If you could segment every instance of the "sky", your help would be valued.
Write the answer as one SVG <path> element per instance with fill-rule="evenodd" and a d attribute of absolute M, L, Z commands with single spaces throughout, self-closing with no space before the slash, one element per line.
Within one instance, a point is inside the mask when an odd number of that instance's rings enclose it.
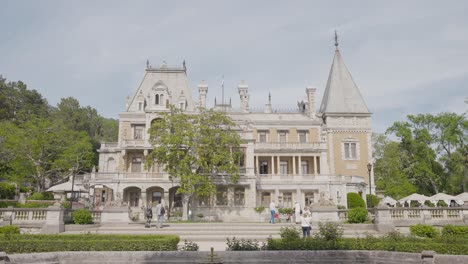
<path fill-rule="evenodd" d="M 468 110 L 468 43 L 468 1 L 251 1 L 247 0 L 229 1 L 102 1 L 0 0 L 0 74 L 9 81 L 21 80 L 44 96 L 51 105 L 57 105 L 61 98 L 72 97 L 78 99 L 81 105 L 95 107 L 103 117 L 115 118 L 125 110 L 126 97 L 133 95 L 144 75 L 147 59 L 154 68 L 166 61 L 169 67 L 182 67 L 182 61 L 186 61 L 188 78 L 194 100 L 198 98 L 197 85 L 204 79 L 208 84 L 208 106 L 213 106 L 215 97 L 220 100 L 222 75 L 225 83 L 225 100 L 231 97 L 234 108 L 239 106 L 238 85 L 243 79 L 249 86 L 251 108 L 263 109 L 271 92 L 273 109 L 295 109 L 298 101 L 305 98 L 305 87 L 317 87 L 317 110 L 320 105 L 334 54 L 334 30 L 338 32 L 340 52 L 373 116 L 373 131 L 381 133 L 395 121 L 403 121 L 408 114 L 451 112 L 462 114 Z"/>

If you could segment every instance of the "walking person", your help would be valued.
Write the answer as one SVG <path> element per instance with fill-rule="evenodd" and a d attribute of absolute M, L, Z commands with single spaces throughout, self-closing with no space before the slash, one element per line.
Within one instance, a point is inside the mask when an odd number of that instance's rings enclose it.
<path fill-rule="evenodd" d="M 151 204 L 147 205 L 145 214 L 146 218 L 146 221 L 145 228 L 150 228 L 151 224 L 151 221 L 153 216 L 152 211 Z"/>
<path fill-rule="evenodd" d="M 302 211 L 299 203 L 296 201 L 294 206 L 295 220 L 296 224 L 299 224 L 301 220 L 300 217 L 302 213 Z"/>
<path fill-rule="evenodd" d="M 274 224 L 275 218 L 276 209 L 274 201 L 273 201 L 270 203 L 270 207 L 269 205 L 271 216 L 270 223 Z"/>
<path fill-rule="evenodd" d="M 161 228 L 163 227 L 165 211 L 163 204 L 159 201 L 155 209 L 157 218 L 156 227 L 157 228 Z"/>
<path fill-rule="evenodd" d="M 300 216 L 301 220 L 301 225 L 303 233 L 303 238 L 308 237 L 310 237 L 311 223 L 311 215 L 309 212 L 305 212 Z"/>

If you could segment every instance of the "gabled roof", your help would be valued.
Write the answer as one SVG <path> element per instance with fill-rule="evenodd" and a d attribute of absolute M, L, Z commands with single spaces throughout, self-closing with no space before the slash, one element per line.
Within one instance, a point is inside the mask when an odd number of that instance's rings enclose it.
<path fill-rule="evenodd" d="M 370 114 L 370 113 L 362 96 L 344 62 L 338 49 L 336 49 L 335 54 L 329 75 L 326 87 L 319 112 L 322 113 L 335 113 L 340 114 L 347 113 Z"/>

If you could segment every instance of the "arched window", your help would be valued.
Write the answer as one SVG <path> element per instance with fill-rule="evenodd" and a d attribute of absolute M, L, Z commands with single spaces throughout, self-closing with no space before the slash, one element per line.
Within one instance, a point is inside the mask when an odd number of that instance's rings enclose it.
<path fill-rule="evenodd" d="M 160 103 L 163 104 L 164 104 L 164 96 L 162 93 L 160 96 Z"/>
<path fill-rule="evenodd" d="M 107 162 L 107 172 L 115 172 L 116 170 L 116 163 L 114 159 L 115 158 L 110 157 Z"/>
<path fill-rule="evenodd" d="M 159 105 L 160 99 L 159 94 L 156 94 L 155 97 L 155 104 L 158 105 Z"/>

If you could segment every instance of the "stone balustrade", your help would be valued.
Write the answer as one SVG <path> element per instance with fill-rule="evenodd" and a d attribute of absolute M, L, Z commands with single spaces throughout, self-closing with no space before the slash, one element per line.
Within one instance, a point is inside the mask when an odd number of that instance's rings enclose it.
<path fill-rule="evenodd" d="M 270 142 L 257 142 L 255 145 L 255 149 L 258 150 L 310 150 L 323 150 L 327 148 L 326 143 L 324 142 Z"/>

